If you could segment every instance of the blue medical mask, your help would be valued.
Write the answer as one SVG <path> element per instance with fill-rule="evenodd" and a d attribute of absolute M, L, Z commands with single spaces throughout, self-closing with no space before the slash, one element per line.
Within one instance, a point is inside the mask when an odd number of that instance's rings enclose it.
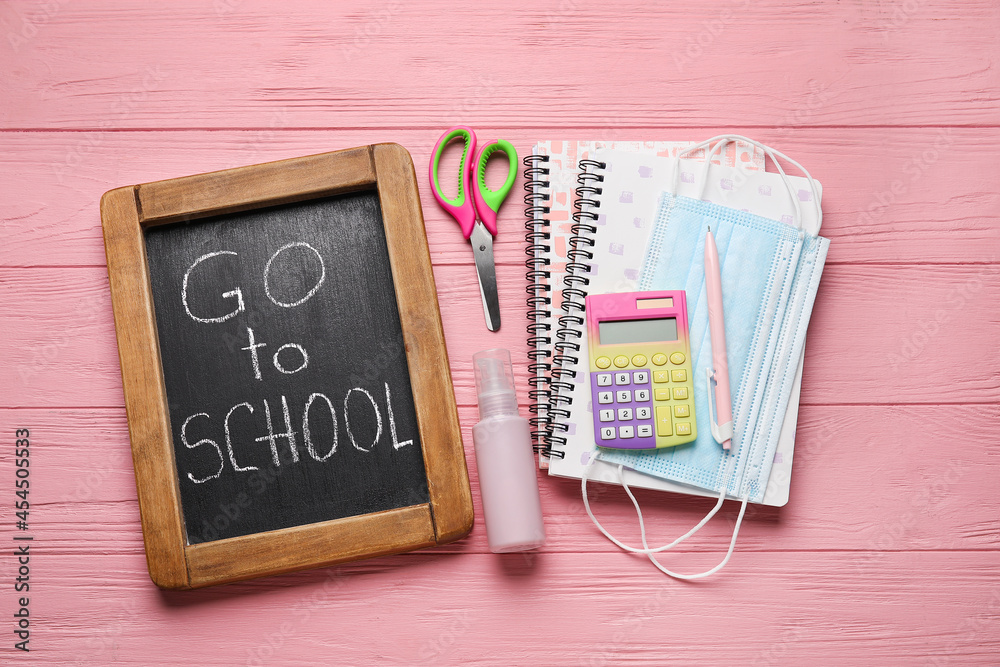
<path fill-rule="evenodd" d="M 641 290 L 682 289 L 687 293 L 697 421 L 706 426 L 712 421 L 707 398 L 710 390 L 705 370 L 712 367 L 704 262 L 704 244 L 707 228 L 711 226 L 719 251 L 730 379 L 733 387 L 734 443 L 733 455 L 726 454 L 707 428 L 699 428 L 695 443 L 651 452 L 608 451 L 602 458 L 655 476 L 718 492 L 725 476 L 729 478 L 728 495 L 756 502 L 762 500 L 793 380 L 805 338 L 805 332 L 828 242 L 818 237 L 807 238 L 805 233 L 792 226 L 726 207 L 664 193 L 639 282 Z M 736 471 L 727 475 L 726 466 L 736 464 Z"/>
<path fill-rule="evenodd" d="M 804 346 L 805 335 L 830 241 L 788 224 L 667 192 L 662 197 L 638 285 L 643 290 L 684 289 L 687 295 L 696 404 L 698 436 L 694 443 L 650 452 L 602 450 L 600 459 L 648 474 L 720 493 L 720 503 L 693 531 L 674 542 L 680 542 L 703 525 L 721 506 L 723 493 L 744 501 L 741 519 L 747 501 L 762 502 L 787 405 Z M 707 427 L 713 416 L 709 411 L 707 370 L 712 368 L 704 262 L 704 240 L 710 226 L 719 250 L 729 370 L 733 388 L 734 448 L 726 453 Z M 635 549 L 621 544 L 601 528 L 602 532 L 625 549 L 650 555 L 674 544 L 658 549 Z M 800 221 L 799 194 L 789 189 Z M 813 203 L 818 207 L 818 191 L 811 178 Z M 777 165 L 776 151 L 762 146 Z M 714 147 L 718 151 L 730 138 L 726 137 Z"/>

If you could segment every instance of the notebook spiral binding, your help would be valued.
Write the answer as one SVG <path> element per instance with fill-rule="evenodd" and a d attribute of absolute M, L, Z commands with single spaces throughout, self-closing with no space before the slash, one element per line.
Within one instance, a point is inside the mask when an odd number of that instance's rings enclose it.
<path fill-rule="evenodd" d="M 572 225 L 560 307 L 563 312 L 558 318 L 554 345 L 552 335 L 551 288 L 546 281 L 550 277 L 548 253 L 552 247 L 546 243 L 551 237 L 550 221 L 543 216 L 549 214 L 549 182 L 543 178 L 549 174 L 547 155 L 532 155 L 524 158 L 525 170 L 527 248 L 528 308 L 529 359 L 531 412 L 535 415 L 530 420 L 536 450 L 549 457 L 561 458 L 565 455 L 558 447 L 566 444 L 567 419 L 570 415 L 572 385 L 569 381 L 577 375 L 578 352 L 585 322 L 583 314 L 590 263 L 597 218 L 602 188 L 604 163 L 587 159 L 580 160 Z"/>
<path fill-rule="evenodd" d="M 579 357 L 574 354 L 580 350 L 579 340 L 584 334 L 585 318 L 584 311 L 591 266 L 589 262 L 593 257 L 594 235 L 597 231 L 596 224 L 602 189 L 599 184 L 605 180 L 601 171 L 606 167 L 605 163 L 584 158 L 579 161 L 578 186 L 575 190 L 573 221 L 567 254 L 566 274 L 563 278 L 561 309 L 563 313 L 558 319 L 557 339 L 553 346 L 551 391 L 549 449 L 560 457 L 565 454 L 555 448 L 566 445 L 567 420 L 570 416 L 573 386 L 570 381 L 577 376 Z"/>
<path fill-rule="evenodd" d="M 545 456 L 552 454 L 548 440 L 551 430 L 549 410 L 551 406 L 551 328 L 551 294 L 548 282 L 551 275 L 548 269 L 550 261 L 547 255 L 551 250 L 549 242 L 551 237 L 550 220 L 546 217 L 550 211 L 550 183 L 546 178 L 550 172 L 548 167 L 549 155 L 533 154 L 523 158 L 524 169 L 526 248 L 527 303 L 529 360 L 529 410 L 533 415 L 529 420 L 535 451 Z"/>

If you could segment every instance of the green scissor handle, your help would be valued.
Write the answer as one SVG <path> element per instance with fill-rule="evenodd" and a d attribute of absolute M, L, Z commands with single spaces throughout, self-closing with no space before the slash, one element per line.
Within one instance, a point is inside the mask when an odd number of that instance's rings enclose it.
<path fill-rule="evenodd" d="M 509 192 L 515 181 L 517 173 L 517 153 L 513 146 L 506 140 L 498 140 L 482 147 L 475 163 L 475 183 L 472 189 L 477 213 L 480 220 L 491 234 L 495 236 L 497 232 L 496 220 L 499 209 Z M 509 163 L 508 173 L 505 181 L 498 190 L 493 190 L 486 185 L 485 179 L 487 162 L 498 150 L 506 153 Z"/>

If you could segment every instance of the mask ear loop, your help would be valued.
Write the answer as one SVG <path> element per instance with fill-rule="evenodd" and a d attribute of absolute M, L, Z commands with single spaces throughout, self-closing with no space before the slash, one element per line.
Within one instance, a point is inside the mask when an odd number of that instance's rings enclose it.
<path fill-rule="evenodd" d="M 627 552 L 645 554 L 656 567 L 667 575 L 677 579 L 692 580 L 710 576 L 726 565 L 733 552 L 748 501 L 747 497 L 742 498 L 740 511 L 726 555 L 721 562 L 709 570 L 699 573 L 688 575 L 674 572 L 667 569 L 654 558 L 653 554 L 668 550 L 684 541 L 699 531 L 718 511 L 722 507 L 731 476 L 736 466 L 730 468 L 716 504 L 699 523 L 686 533 L 672 542 L 660 547 L 652 548 L 648 546 L 644 521 L 639 505 L 624 478 L 622 464 L 617 466 L 619 480 L 632 502 L 638 516 L 643 546 L 641 549 L 624 544 L 612 536 L 601 524 L 591 510 L 587 490 L 587 483 L 592 466 L 602 456 L 599 450 L 588 464 L 581 478 L 581 487 L 584 504 L 588 515 L 604 536 Z M 723 461 L 731 459 L 728 455 Z"/>
<path fill-rule="evenodd" d="M 820 204 L 819 194 L 815 181 L 809 172 L 800 164 L 786 155 L 764 144 L 741 135 L 725 134 L 705 140 L 680 151 L 678 155 L 678 167 L 674 175 L 673 192 L 676 194 L 680 176 L 680 158 L 688 153 L 711 146 L 710 151 L 703 166 L 702 193 L 707 185 L 707 176 L 711 161 L 717 151 L 721 152 L 722 148 L 729 142 L 742 141 L 763 150 L 775 165 L 790 197 L 795 213 L 796 226 L 801 226 L 802 222 L 801 208 L 794 189 L 778 157 L 792 165 L 802 173 L 809 183 L 817 219 L 817 228 L 821 227 L 823 214 Z"/>

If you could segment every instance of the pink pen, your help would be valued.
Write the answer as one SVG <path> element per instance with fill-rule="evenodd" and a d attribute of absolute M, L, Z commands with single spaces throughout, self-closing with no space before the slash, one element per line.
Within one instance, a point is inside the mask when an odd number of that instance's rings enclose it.
<path fill-rule="evenodd" d="M 713 436 L 727 451 L 731 448 L 733 432 L 731 396 L 726 345 L 720 266 L 718 252 L 714 237 L 709 226 L 706 236 L 704 254 L 705 275 L 712 354 L 712 370 L 707 369 L 709 392 L 709 411 L 713 413 L 710 426 Z M 713 379 L 715 383 L 714 393 L 711 389 Z"/>

